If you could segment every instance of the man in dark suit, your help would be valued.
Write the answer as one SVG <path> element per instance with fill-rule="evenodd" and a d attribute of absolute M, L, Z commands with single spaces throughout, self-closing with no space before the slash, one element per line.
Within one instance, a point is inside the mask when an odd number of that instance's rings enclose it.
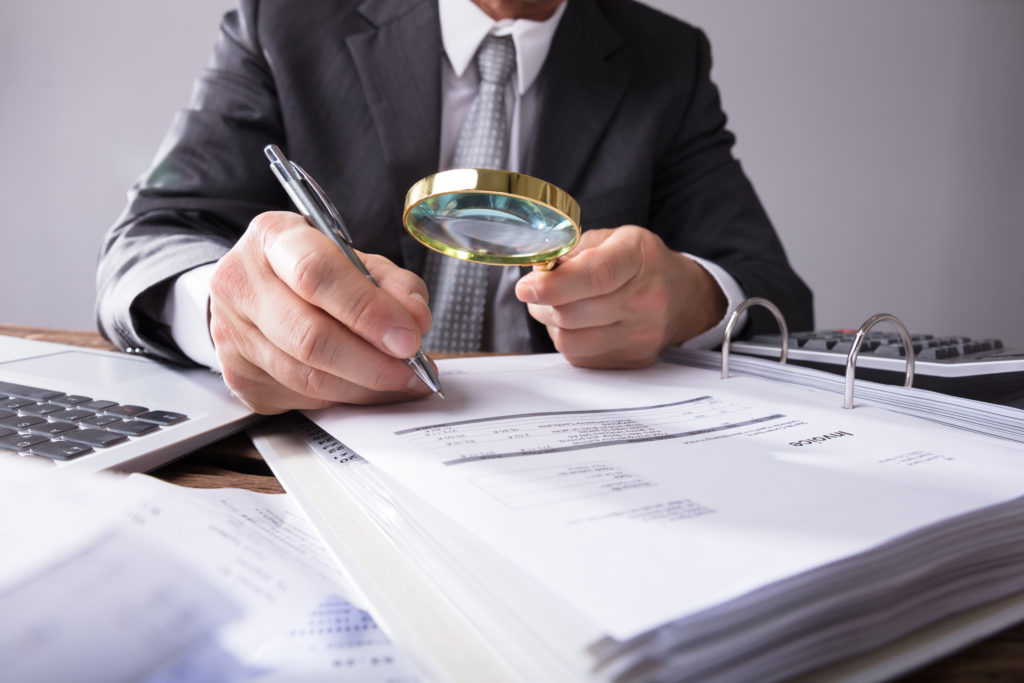
<path fill-rule="evenodd" d="M 479 78 L 465 62 L 485 33 L 504 32 L 516 39 L 518 80 L 511 85 L 512 142 L 509 167 L 554 183 L 580 201 L 584 231 L 580 246 L 551 272 L 509 272 L 492 278 L 484 350 L 559 351 L 574 364 L 593 368 L 647 365 L 667 346 L 718 335 L 727 309 L 744 296 L 766 296 L 782 309 L 793 330 L 812 327 L 811 294 L 791 268 L 773 229 L 731 150 L 733 140 L 710 77 L 710 49 L 702 32 L 630 0 L 325 0 L 298 3 L 281 0 L 242 0 L 238 10 L 226 15 L 211 63 L 197 83 L 191 108 L 178 114 L 151 170 L 133 189 L 125 212 L 106 238 L 98 273 L 100 330 L 116 345 L 173 361 L 204 363 L 221 371 L 232 390 L 261 413 L 336 403 L 399 400 L 428 392 L 402 360 L 417 348 L 431 321 L 422 273 L 426 250 L 402 231 L 403 194 L 415 181 L 445 166 L 467 89 L 476 89 Z M 329 241 L 294 213 L 261 154 L 267 143 L 276 143 L 315 177 L 339 208 L 380 289 L 367 282 Z M 747 331 L 773 327 L 775 322 L 752 310 Z M 203 332 L 185 331 L 189 309 Z"/>

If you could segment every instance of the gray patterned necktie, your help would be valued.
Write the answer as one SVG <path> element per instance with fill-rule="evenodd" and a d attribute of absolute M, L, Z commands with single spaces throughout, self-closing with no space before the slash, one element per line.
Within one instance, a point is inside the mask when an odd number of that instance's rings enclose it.
<path fill-rule="evenodd" d="M 426 260 L 424 279 L 428 287 L 433 323 L 423 342 L 424 349 L 452 353 L 472 352 L 481 350 L 487 292 L 488 266 L 459 260 L 430 250 Z M 481 79 L 479 90 L 461 127 L 456 141 L 452 163 L 454 168 L 482 168 L 503 169 L 508 159 L 509 127 L 505 97 L 505 90 L 515 65 L 515 49 L 511 37 L 488 35 L 482 43 L 476 57 Z"/>

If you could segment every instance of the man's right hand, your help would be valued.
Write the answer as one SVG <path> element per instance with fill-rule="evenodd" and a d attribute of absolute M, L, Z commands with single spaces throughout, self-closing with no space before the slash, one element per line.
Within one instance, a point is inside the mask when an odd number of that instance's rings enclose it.
<path fill-rule="evenodd" d="M 338 403 L 378 403 L 405 400 L 431 393 L 403 360 L 416 352 L 431 321 L 424 281 L 379 255 L 361 255 L 365 265 L 379 284 L 379 288 L 363 276 L 330 239 L 310 227 L 303 217 L 292 212 L 270 212 L 257 216 L 234 247 L 221 259 L 212 276 L 210 302 L 210 331 L 226 384 L 240 399 L 257 412 L 271 414 L 293 409 L 314 409 Z"/>

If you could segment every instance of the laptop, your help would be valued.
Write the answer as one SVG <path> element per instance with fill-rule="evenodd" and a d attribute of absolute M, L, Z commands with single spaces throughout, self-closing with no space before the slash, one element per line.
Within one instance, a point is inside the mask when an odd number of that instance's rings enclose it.
<path fill-rule="evenodd" d="M 20 457 L 52 462 L 54 467 L 83 471 L 114 470 L 130 472 L 147 472 L 255 423 L 260 418 L 229 392 L 221 377 L 206 369 L 183 369 L 139 356 L 0 335 L 0 458 Z"/>

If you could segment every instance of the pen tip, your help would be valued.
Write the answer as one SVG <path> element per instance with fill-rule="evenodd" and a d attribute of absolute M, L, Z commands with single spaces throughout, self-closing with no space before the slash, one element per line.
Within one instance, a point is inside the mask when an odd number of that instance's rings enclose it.
<path fill-rule="evenodd" d="M 436 394 L 442 398 L 446 398 L 444 393 L 439 388 L 436 393 Z"/>

